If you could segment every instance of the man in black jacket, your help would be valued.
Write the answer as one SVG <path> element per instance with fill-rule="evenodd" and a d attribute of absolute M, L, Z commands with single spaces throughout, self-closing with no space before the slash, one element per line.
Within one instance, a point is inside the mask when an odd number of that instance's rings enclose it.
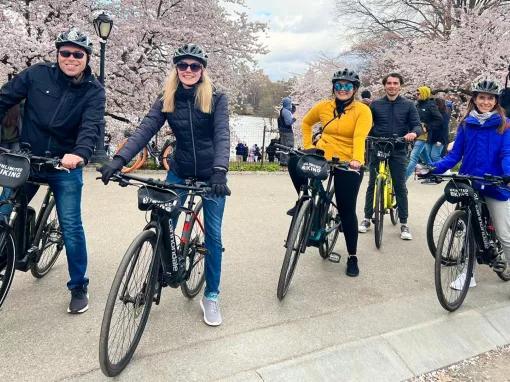
<path fill-rule="evenodd" d="M 399 95 L 404 81 L 401 75 L 397 73 L 392 73 L 384 77 L 383 82 L 386 96 L 372 102 L 370 106 L 373 116 L 373 127 L 369 135 L 376 137 L 404 137 L 406 141 L 411 142 L 422 132 L 418 112 L 414 103 Z M 401 223 L 401 240 L 411 240 L 412 236 L 407 225 L 408 213 L 408 203 L 406 183 L 406 173 L 407 163 L 406 146 L 402 145 L 396 145 L 389 159 L 389 164 L 397 201 L 399 218 Z M 370 164 L 370 176 L 366 196 L 364 212 L 365 216 L 358 229 L 362 234 L 370 228 L 370 220 L 373 215 L 374 186 L 377 173 L 378 161 L 371 157 Z"/>
<path fill-rule="evenodd" d="M 67 257 L 70 280 L 67 285 L 71 292 L 71 301 L 68 308 L 69 313 L 84 313 L 88 308 L 87 254 L 85 237 L 81 217 L 81 197 L 83 182 L 81 164 L 88 162 L 92 154 L 104 120 L 105 100 L 104 88 L 95 78 L 88 64 L 92 51 L 92 44 L 87 36 L 73 27 L 68 31 L 60 34 L 55 42 L 57 50 L 57 63 L 42 63 L 31 66 L 3 86 L 0 91 L 0 120 L 11 106 L 25 99 L 25 107 L 21 141 L 30 144 L 32 153 L 41 156 L 57 156 L 61 158 L 61 165 L 70 171 L 44 170 L 31 173 L 37 180 L 48 183 L 54 194 L 60 224 L 63 234 Z M 37 186 L 26 184 L 26 190 L 29 201 L 37 191 Z M 10 213 L 8 206 L 3 206 L 0 213 L 5 216 Z M 6 199 L 8 191 L 1 196 Z"/>

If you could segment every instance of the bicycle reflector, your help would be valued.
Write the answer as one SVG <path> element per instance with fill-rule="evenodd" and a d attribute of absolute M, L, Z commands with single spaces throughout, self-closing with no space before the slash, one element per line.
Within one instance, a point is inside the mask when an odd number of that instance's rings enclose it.
<path fill-rule="evenodd" d="M 303 177 L 315 179 L 324 180 L 328 178 L 329 172 L 328 173 L 329 167 L 326 158 L 320 156 L 311 154 L 307 154 L 302 156 L 298 161 L 296 169 L 298 174 Z"/>
<path fill-rule="evenodd" d="M 10 153 L 0 154 L 0 186 L 8 188 L 17 188 L 23 185 L 27 181 L 30 174 L 30 160 L 26 156 Z"/>

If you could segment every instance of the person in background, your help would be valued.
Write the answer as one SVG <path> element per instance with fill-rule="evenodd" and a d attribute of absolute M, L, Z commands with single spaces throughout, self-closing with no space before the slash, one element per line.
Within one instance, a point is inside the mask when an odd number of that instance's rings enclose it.
<path fill-rule="evenodd" d="M 21 109 L 20 104 L 16 104 L 8 110 L 1 122 L 1 137 L 0 146 L 4 148 L 16 151 L 20 149 L 20 139 L 22 122 Z"/>
<path fill-rule="evenodd" d="M 243 159 L 244 146 L 243 146 L 242 142 L 238 142 L 238 143 L 235 148 L 236 157 L 236 161 L 239 162 L 241 162 Z"/>
<path fill-rule="evenodd" d="M 368 90 L 363 90 L 360 95 L 361 97 L 361 102 L 362 102 L 368 106 L 372 103 L 372 96 L 370 91 Z"/>
<path fill-rule="evenodd" d="M 277 120 L 280 139 L 280 143 L 285 146 L 294 147 L 294 142 L 293 123 L 297 120 L 293 117 L 292 106 L 292 101 L 290 97 L 284 97 L 281 102 L 282 107 L 279 113 L 279 116 Z M 280 165 L 287 166 L 288 162 L 288 155 L 281 153 L 280 156 Z"/>

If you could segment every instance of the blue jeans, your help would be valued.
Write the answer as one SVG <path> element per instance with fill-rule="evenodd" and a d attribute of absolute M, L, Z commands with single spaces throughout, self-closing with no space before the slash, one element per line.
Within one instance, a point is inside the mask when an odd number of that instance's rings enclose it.
<path fill-rule="evenodd" d="M 81 199 L 83 183 L 83 172 L 81 168 L 72 170 L 68 173 L 64 171 L 42 171 L 31 175 L 31 179 L 41 182 L 47 183 L 52 190 L 54 194 L 58 218 L 63 236 L 67 259 L 70 279 L 66 286 L 70 289 L 81 288 L 86 289 L 89 281 L 86 276 L 87 264 L 87 253 L 85 236 L 81 218 Z M 24 185 L 28 203 L 37 192 L 39 186 L 29 183 Z M 8 216 L 13 208 L 9 205 L 5 205 L 0 208 L 0 215 Z M 5 200 L 11 193 L 11 189 L 4 189 L 0 198 L 0 200 Z"/>
<path fill-rule="evenodd" d="M 406 180 L 413 174 L 414 170 L 420 159 L 421 158 L 428 166 L 431 162 L 431 159 L 429 153 L 426 149 L 427 145 L 425 141 L 416 140 L 412 151 L 410 155 L 409 163 L 407 167 L 406 174 Z"/>
<path fill-rule="evenodd" d="M 222 221 L 225 205 L 226 197 L 218 197 L 208 196 L 203 198 L 203 204 L 205 239 L 205 245 L 207 252 L 205 259 L 205 275 L 206 285 L 204 294 L 206 298 L 212 299 L 216 299 L 219 293 L 219 288 L 221 273 L 221 265 L 223 249 L 221 235 Z M 172 171 L 168 171 L 166 182 L 170 184 L 183 184 L 185 181 Z M 184 203 L 183 197 L 180 204 Z"/>
<path fill-rule="evenodd" d="M 426 146 L 426 150 L 429 154 L 431 162 L 431 163 L 439 161 L 441 159 L 441 155 L 443 151 L 443 144 L 439 144 L 427 143 Z"/>

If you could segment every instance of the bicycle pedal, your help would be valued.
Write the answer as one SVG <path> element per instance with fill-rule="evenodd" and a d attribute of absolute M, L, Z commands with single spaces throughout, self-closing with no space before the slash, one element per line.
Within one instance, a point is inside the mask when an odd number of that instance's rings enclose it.
<path fill-rule="evenodd" d="M 339 263 L 341 258 L 341 255 L 335 252 L 333 252 L 329 255 L 328 260 L 331 262 L 335 263 Z"/>

